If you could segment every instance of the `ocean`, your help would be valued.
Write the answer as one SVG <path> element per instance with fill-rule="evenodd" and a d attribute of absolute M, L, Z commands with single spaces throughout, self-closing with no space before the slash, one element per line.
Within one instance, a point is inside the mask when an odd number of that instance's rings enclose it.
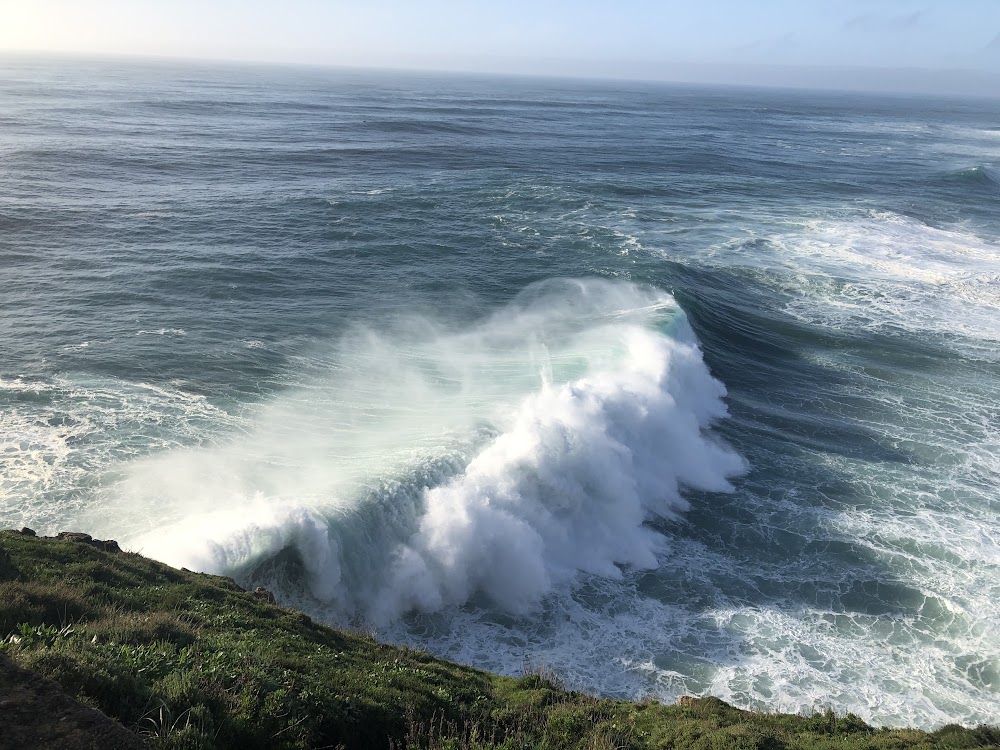
<path fill-rule="evenodd" d="M 233 576 L 325 621 L 508 675 L 540 667 L 593 694 L 672 700 L 682 694 L 713 694 L 740 707 L 793 712 L 850 711 L 879 726 L 996 722 L 1000 706 L 1000 108 L 996 101 L 714 87 L 187 63 L 0 57 L 0 527 L 85 531 L 172 564 Z"/>

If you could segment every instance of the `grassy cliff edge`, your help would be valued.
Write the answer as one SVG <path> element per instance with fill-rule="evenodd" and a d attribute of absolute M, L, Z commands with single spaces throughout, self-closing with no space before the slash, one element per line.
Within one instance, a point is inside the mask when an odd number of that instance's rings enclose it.
<path fill-rule="evenodd" d="M 677 706 L 601 699 L 563 689 L 556 681 L 538 673 L 509 679 L 435 658 L 425 652 L 379 644 L 372 639 L 320 625 L 302 613 L 276 605 L 224 578 L 177 569 L 87 538 L 53 539 L 0 531 L 0 650 L 16 663 L 56 681 L 71 696 L 120 722 L 154 748 L 414 748 L 713 748 L 963 748 L 1000 746 L 1000 728 L 946 726 L 934 732 L 872 728 L 853 715 L 818 714 L 810 717 L 744 712 L 713 698 L 687 699 Z"/>

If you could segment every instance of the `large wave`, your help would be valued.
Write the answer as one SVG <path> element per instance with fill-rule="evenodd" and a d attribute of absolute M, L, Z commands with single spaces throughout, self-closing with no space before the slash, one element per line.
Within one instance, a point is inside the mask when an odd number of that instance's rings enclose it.
<path fill-rule="evenodd" d="M 645 522 L 652 517 L 672 518 L 687 508 L 682 489 L 731 490 L 727 479 L 745 470 L 744 461 L 710 433 L 711 424 L 726 415 L 724 386 L 711 376 L 683 313 L 666 292 L 617 281 L 561 280 L 536 284 L 478 325 L 457 331 L 421 318 L 353 330 L 323 359 L 330 364 L 326 375 L 261 407 L 245 433 L 220 446 L 172 451 L 124 466 L 125 477 L 103 504 L 106 525 L 120 528 L 122 517 L 143 518 L 145 526 L 123 541 L 147 554 L 178 565 L 253 577 L 291 555 L 313 596 L 352 616 L 385 623 L 410 610 L 430 611 L 475 600 L 514 614 L 529 613 L 555 587 L 572 583 L 581 573 L 619 578 L 622 566 L 652 568 L 666 540 Z"/>

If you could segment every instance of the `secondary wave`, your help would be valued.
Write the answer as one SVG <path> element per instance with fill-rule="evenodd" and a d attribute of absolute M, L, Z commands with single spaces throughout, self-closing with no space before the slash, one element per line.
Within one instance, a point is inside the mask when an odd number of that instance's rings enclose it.
<path fill-rule="evenodd" d="M 946 176 L 953 181 L 995 189 L 1000 187 L 1000 170 L 991 165 L 978 165 L 950 173 Z"/>
<path fill-rule="evenodd" d="M 725 253 L 750 247 L 754 265 L 767 271 L 761 276 L 789 298 L 785 312 L 803 322 L 830 329 L 859 332 L 905 331 L 922 336 L 930 334 L 947 346 L 983 357 L 994 358 L 997 338 L 996 314 L 1000 307 L 1000 246 L 966 231 L 933 227 L 915 219 L 890 212 L 867 212 L 847 220 L 817 219 L 790 223 L 779 232 L 719 246 Z"/>

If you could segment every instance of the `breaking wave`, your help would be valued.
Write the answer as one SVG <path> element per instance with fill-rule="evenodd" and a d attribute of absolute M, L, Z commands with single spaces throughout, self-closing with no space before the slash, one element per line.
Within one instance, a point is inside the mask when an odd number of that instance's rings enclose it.
<path fill-rule="evenodd" d="M 687 508 L 682 489 L 731 491 L 728 479 L 745 471 L 745 461 L 710 433 L 712 423 L 726 416 L 725 387 L 711 376 L 684 315 L 669 295 L 657 289 L 597 280 L 562 280 L 533 285 L 509 305 L 469 330 L 454 331 L 428 320 L 402 322 L 382 332 L 357 328 L 331 354 L 328 376 L 260 408 L 248 433 L 219 447 L 174 451 L 129 464 L 104 507 L 113 519 L 147 517 L 151 531 L 138 531 L 125 541 L 151 555 L 177 565 L 260 577 L 290 557 L 313 596 L 354 617 L 386 623 L 409 611 L 430 612 L 476 600 L 516 615 L 536 609 L 547 594 L 584 574 L 618 579 L 622 566 L 651 569 L 668 540 L 645 522 L 652 517 L 672 519 Z"/>

